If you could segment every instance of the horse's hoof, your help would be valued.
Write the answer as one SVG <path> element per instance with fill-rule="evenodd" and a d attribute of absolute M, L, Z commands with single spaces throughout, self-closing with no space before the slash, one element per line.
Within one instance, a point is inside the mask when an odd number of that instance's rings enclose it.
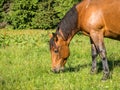
<path fill-rule="evenodd" d="M 93 69 L 95 70 L 91 69 L 90 72 L 91 75 L 96 74 L 97 74 L 97 69 Z"/>
<path fill-rule="evenodd" d="M 108 80 L 109 78 L 110 80 L 110 74 L 108 73 L 104 73 L 104 74 L 101 80 L 104 81 Z"/>

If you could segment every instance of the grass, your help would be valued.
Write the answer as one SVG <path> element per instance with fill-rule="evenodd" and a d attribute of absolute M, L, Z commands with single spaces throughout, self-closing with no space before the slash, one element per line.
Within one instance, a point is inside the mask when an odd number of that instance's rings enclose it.
<path fill-rule="evenodd" d="M 109 62 L 110 69 L 112 74 L 112 78 L 104 82 L 101 81 L 102 73 L 102 66 L 101 61 L 98 57 L 98 70 L 99 72 L 95 75 L 91 75 L 89 74 L 91 66 L 91 54 L 89 38 L 85 36 L 81 35 L 75 35 L 71 42 L 70 47 L 71 54 L 68 60 L 66 65 L 66 69 L 64 73 L 55 74 L 50 71 L 51 65 L 51 60 L 48 41 L 49 41 L 49 33 L 53 32 L 52 31 L 34 30 L 22 30 L 14 31 L 10 30 L 10 31 L 5 30 L 1 30 L 0 33 L 0 90 L 119 90 L 120 88 L 120 53 L 119 55 L 120 49 L 120 42 L 113 40 L 109 39 L 105 39 L 105 43 L 107 50 L 107 54 Z"/>

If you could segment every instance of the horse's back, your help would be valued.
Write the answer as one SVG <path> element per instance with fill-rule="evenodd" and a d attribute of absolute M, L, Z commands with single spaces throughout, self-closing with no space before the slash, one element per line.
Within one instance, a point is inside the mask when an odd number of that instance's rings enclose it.
<path fill-rule="evenodd" d="M 106 3 L 105 5 L 103 0 L 103 6 L 101 5 L 102 10 L 103 14 L 103 19 L 106 26 L 106 30 L 110 33 L 107 34 L 111 33 L 112 34 L 120 35 L 120 6 L 119 8 L 120 4 L 120 0 L 106 0 L 104 1 L 110 1 L 108 3 L 106 2 Z"/>
<path fill-rule="evenodd" d="M 109 37 L 111 38 L 120 40 L 120 6 L 119 8 L 120 4 L 120 0 L 91 0 L 91 1 L 87 7 L 86 8 L 85 19 L 84 18 L 85 22 L 83 23 L 87 25 L 85 26 L 90 26 L 89 29 L 93 27 L 95 30 L 95 28 L 98 29 L 104 27 L 104 36 Z M 87 31 L 89 32 L 88 29 Z"/>

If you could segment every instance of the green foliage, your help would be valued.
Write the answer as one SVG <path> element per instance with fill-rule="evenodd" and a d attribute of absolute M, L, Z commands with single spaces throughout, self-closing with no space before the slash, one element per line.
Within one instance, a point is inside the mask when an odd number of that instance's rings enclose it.
<path fill-rule="evenodd" d="M 39 7 L 37 11 L 36 12 L 35 18 L 33 18 L 32 27 L 32 28 L 36 28 L 47 29 L 54 28 L 56 24 L 56 22 L 58 22 L 56 15 L 56 13 L 53 7 L 54 7 L 54 2 L 55 4 L 54 0 L 48 0 L 50 1 L 39 2 L 38 7 Z"/>
<path fill-rule="evenodd" d="M 59 18 L 60 19 L 64 18 L 63 17 L 70 8 L 76 3 L 77 3 L 77 0 L 76 1 L 74 0 L 68 0 L 70 1 L 64 0 L 54 0 L 56 1 L 55 6 L 54 8 L 57 13 L 57 15 Z"/>
<path fill-rule="evenodd" d="M 38 0 L 30 0 L 32 1 L 28 0 L 15 0 L 11 8 L 11 11 L 9 13 L 8 20 L 9 24 L 10 24 L 15 28 L 13 29 L 18 29 L 29 28 L 31 25 L 32 20 L 35 16 L 35 13 L 38 8 L 37 4 L 38 2 Z"/>
<path fill-rule="evenodd" d="M 22 29 L 26 28 L 35 29 L 48 29 L 55 28 L 58 22 L 62 19 L 65 14 L 73 5 L 79 1 L 81 0 L 66 0 L 68 1 L 62 0 L 1 0 L 0 3 L 0 22 L 7 22 L 7 26 L 8 28 L 11 27 L 14 29 Z"/>
<path fill-rule="evenodd" d="M 6 20 L 7 14 L 8 10 L 9 12 L 10 3 L 13 1 L 11 0 L 0 0 L 0 28 L 4 28 L 5 27 L 7 23 L 7 18 Z"/>
<path fill-rule="evenodd" d="M 0 0 L 0 24 L 2 22 L 4 18 L 3 13 L 3 4 L 5 0 Z"/>

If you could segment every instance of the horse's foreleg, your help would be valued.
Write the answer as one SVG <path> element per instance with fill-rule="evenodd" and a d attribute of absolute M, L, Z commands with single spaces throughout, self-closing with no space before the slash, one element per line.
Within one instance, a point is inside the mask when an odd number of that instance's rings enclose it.
<path fill-rule="evenodd" d="M 97 62 L 96 57 L 98 56 L 98 52 L 96 48 L 94 43 L 93 42 L 91 38 L 90 37 L 91 45 L 91 49 L 92 59 L 92 63 L 91 74 L 93 74 L 97 73 Z"/>
<path fill-rule="evenodd" d="M 92 31 L 90 34 L 90 35 L 92 39 L 99 54 L 102 60 L 103 68 L 103 76 L 102 80 L 105 80 L 109 78 L 109 70 L 107 58 L 106 53 L 106 51 L 103 39 L 104 37 L 103 38 L 103 33 L 99 31 Z"/>
<path fill-rule="evenodd" d="M 106 51 L 104 47 L 104 46 L 105 45 L 101 46 L 99 51 L 101 59 L 102 59 L 103 71 L 103 76 L 102 80 L 105 80 L 109 78 L 109 74 L 110 74 L 109 70 L 108 63 L 106 55 Z"/>

